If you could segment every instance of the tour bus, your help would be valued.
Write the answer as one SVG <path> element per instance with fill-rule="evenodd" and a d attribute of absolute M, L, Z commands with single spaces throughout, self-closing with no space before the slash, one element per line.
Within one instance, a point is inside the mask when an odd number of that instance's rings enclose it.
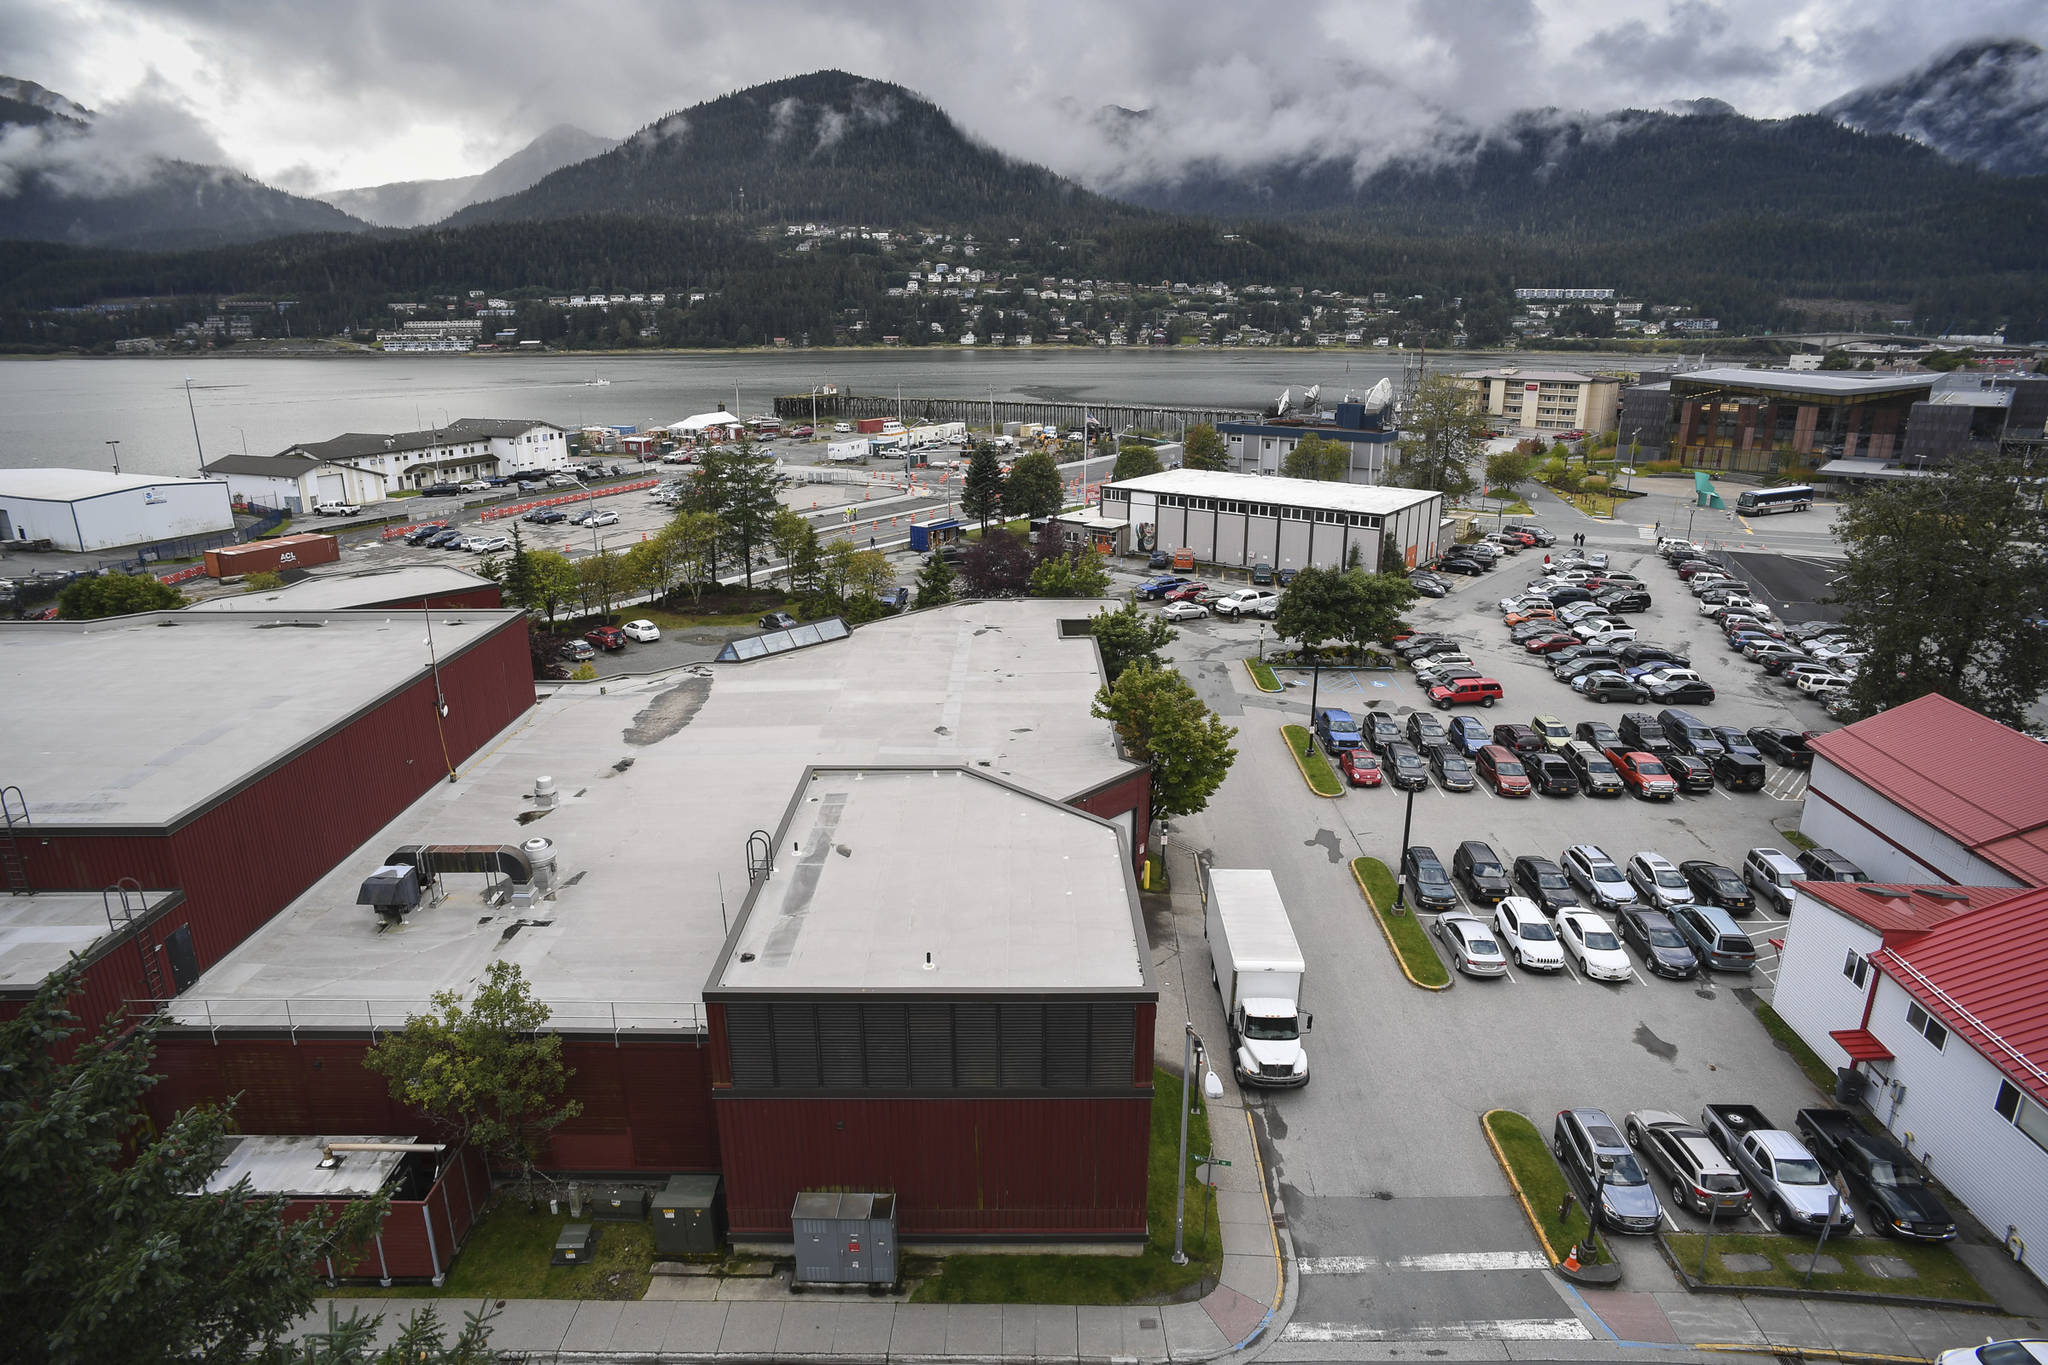
<path fill-rule="evenodd" d="M 1776 488 L 1746 491 L 1739 495 L 1736 511 L 1745 516 L 1809 510 L 1814 498 L 1814 491 L 1809 485 L 1792 485 Z"/>

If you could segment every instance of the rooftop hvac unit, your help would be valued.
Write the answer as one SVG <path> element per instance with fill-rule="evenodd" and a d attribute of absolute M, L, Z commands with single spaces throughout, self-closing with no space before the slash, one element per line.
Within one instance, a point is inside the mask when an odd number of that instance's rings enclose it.
<path fill-rule="evenodd" d="M 894 1196 L 890 1194 L 830 1193 L 798 1193 L 792 1212 L 796 1264 L 793 1286 L 822 1285 L 892 1286 L 898 1277 Z"/>
<path fill-rule="evenodd" d="M 719 1250 L 723 1234 L 723 1199 L 720 1176 L 716 1174 L 680 1174 L 672 1176 L 667 1186 L 652 1203 L 656 1253 L 666 1255 L 711 1254 Z"/>

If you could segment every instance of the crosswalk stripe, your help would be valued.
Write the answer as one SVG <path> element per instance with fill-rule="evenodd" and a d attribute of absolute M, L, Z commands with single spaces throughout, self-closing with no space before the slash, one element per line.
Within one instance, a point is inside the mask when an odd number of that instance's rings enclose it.
<path fill-rule="evenodd" d="M 1282 1342 L 1380 1342 L 1458 1340 L 1593 1340 L 1593 1333 L 1575 1318 L 1551 1319 L 1513 1319 L 1448 1322 L 1405 1327 L 1377 1327 L 1364 1324 L 1290 1322 L 1279 1338 Z"/>
<path fill-rule="evenodd" d="M 1379 1271 L 1486 1271 L 1548 1269 L 1551 1262 L 1539 1253 L 1531 1251 L 1504 1251 L 1424 1254 L 1395 1257 L 1346 1256 L 1303 1258 L 1297 1263 L 1300 1273 L 1307 1275 L 1358 1274 Z"/>

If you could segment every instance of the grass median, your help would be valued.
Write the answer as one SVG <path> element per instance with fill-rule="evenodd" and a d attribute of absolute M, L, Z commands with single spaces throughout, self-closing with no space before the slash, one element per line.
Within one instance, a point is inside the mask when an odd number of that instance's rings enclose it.
<path fill-rule="evenodd" d="M 1315 744 L 1311 732 L 1305 727 L 1289 724 L 1280 728 L 1284 738 L 1309 787 L 1319 795 L 1329 797 L 1341 795 L 1343 791 L 1342 781 Z"/>
<path fill-rule="evenodd" d="M 1395 913 L 1396 885 L 1390 869 L 1378 858 L 1362 856 L 1353 860 L 1352 867 L 1373 912 L 1400 959 L 1408 976 L 1420 986 L 1440 988 L 1450 983 L 1449 972 L 1435 951 L 1418 917 L 1410 912 Z"/>
<path fill-rule="evenodd" d="M 488 1299 L 492 1298 L 638 1300 L 647 1292 L 654 1255 L 652 1227 L 647 1223 L 596 1222 L 597 1239 L 590 1263 L 573 1268 L 550 1265 L 554 1243 L 567 1223 L 592 1221 L 588 1210 L 580 1217 L 563 1212 L 529 1212 L 521 1200 L 502 1192 L 479 1218 L 440 1288 L 429 1285 L 348 1285 L 320 1292 L 329 1297 Z"/>
<path fill-rule="evenodd" d="M 1213 1191 L 1195 1181 L 1196 1171 L 1190 1168 L 1183 1240 L 1188 1264 L 1175 1266 L 1171 1258 L 1174 1244 L 1181 1079 L 1162 1069 L 1155 1069 L 1147 1212 L 1150 1235 L 1142 1255 L 954 1255 L 941 1258 L 936 1274 L 919 1285 L 911 1300 L 920 1303 L 1019 1303 L 1113 1305 L 1172 1301 L 1184 1289 L 1220 1275 L 1221 1245 Z M 1188 1118 L 1189 1153 L 1211 1153 L 1207 1107 Z"/>
<path fill-rule="evenodd" d="M 1809 1284 L 1814 1289 L 1988 1302 L 1992 1300 L 1948 1247 L 1898 1242 L 1880 1237 L 1831 1238 L 1821 1253 L 1841 1264 L 1839 1273 L 1816 1267 Z M 1746 1233 L 1712 1235 L 1703 1283 L 1720 1286 L 1764 1286 L 1797 1289 L 1808 1285 L 1804 1261 L 1795 1266 L 1790 1258 L 1810 1256 L 1815 1242 L 1803 1237 Z M 1670 1234 L 1663 1240 L 1688 1275 L 1700 1278 L 1703 1234 Z M 1913 1276 L 1870 1273 L 1856 1258 L 1869 1256 L 1901 1260 L 1914 1268 Z M 1768 1270 L 1736 1271 L 1725 1267 L 1723 1253 L 1765 1257 L 1771 1264 Z"/>
<path fill-rule="evenodd" d="M 1578 1243 L 1582 1265 L 1611 1259 L 1595 1235 L 1589 1235 L 1588 1218 L 1574 1196 L 1569 1212 L 1559 1216 L 1570 1187 L 1537 1126 L 1523 1114 L 1507 1110 L 1493 1110 L 1482 1120 L 1513 1176 L 1541 1238 L 1554 1258 L 1561 1260 L 1570 1246 Z"/>
<path fill-rule="evenodd" d="M 1279 682 L 1269 666 L 1259 659 L 1245 658 L 1244 663 L 1256 686 L 1263 692 L 1281 692 L 1284 686 Z"/>

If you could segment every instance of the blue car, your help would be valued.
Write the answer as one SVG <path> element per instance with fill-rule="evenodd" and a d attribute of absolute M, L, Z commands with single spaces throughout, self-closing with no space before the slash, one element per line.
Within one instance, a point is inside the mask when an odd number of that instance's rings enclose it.
<path fill-rule="evenodd" d="M 1141 584 L 1136 590 L 1138 597 L 1150 600 L 1158 600 L 1174 589 L 1192 581 L 1184 577 L 1173 575 L 1164 575 Z"/>
<path fill-rule="evenodd" d="M 1158 570 L 1171 568 L 1172 558 L 1168 552 L 1162 549 L 1158 549 L 1151 552 L 1148 561 L 1148 568 L 1152 570 Z"/>
<path fill-rule="evenodd" d="M 1490 730 L 1484 722 L 1474 716 L 1456 716 L 1447 727 L 1451 742 L 1468 758 L 1475 758 L 1480 749 L 1493 742 Z"/>
<path fill-rule="evenodd" d="M 1363 735 L 1357 719 L 1346 710 L 1333 708 L 1319 711 L 1315 717 L 1314 728 L 1325 749 L 1332 752 L 1358 748 L 1363 745 Z"/>

